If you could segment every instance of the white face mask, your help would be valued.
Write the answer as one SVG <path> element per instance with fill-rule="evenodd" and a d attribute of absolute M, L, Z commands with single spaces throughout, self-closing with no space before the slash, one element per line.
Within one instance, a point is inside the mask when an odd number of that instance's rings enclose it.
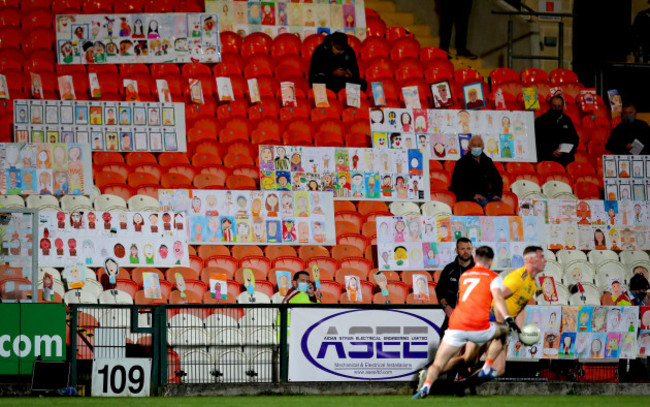
<path fill-rule="evenodd" d="M 307 292 L 309 288 L 309 286 L 307 282 L 300 282 L 298 285 L 297 289 L 302 292 Z"/>

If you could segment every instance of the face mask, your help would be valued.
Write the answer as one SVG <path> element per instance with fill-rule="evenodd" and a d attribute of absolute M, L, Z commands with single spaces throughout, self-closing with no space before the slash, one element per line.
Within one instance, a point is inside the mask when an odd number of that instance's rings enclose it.
<path fill-rule="evenodd" d="M 621 119 L 623 123 L 631 124 L 632 123 L 635 121 L 635 116 L 624 116 L 626 117 L 622 117 Z"/>
<path fill-rule="evenodd" d="M 471 154 L 475 157 L 477 157 L 481 155 L 483 150 L 481 147 L 475 147 L 471 148 Z"/>
<path fill-rule="evenodd" d="M 550 109 L 550 113 L 553 118 L 559 118 L 562 114 L 563 113 L 562 110 L 556 110 L 552 109 L 551 111 Z"/>
<path fill-rule="evenodd" d="M 298 285 L 297 289 L 302 292 L 307 292 L 309 288 L 309 286 L 307 282 L 300 282 Z"/>

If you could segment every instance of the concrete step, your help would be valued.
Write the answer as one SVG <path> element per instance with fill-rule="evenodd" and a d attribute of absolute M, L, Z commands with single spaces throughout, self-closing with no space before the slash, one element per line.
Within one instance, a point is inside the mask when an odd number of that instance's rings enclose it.
<path fill-rule="evenodd" d="M 420 40 L 421 37 L 427 37 L 432 36 L 431 27 L 428 25 L 413 25 L 409 27 L 406 28 L 411 32 L 412 32 L 416 39 Z"/>
<path fill-rule="evenodd" d="M 396 6 L 394 2 L 390 1 L 380 1 L 372 0 L 364 2 L 364 7 L 369 8 L 378 12 L 383 17 L 384 12 L 396 12 Z"/>
<path fill-rule="evenodd" d="M 439 37 L 435 37 L 425 36 L 424 37 L 416 36 L 416 38 L 419 42 L 422 48 L 427 47 L 438 47 L 439 45 Z"/>
<path fill-rule="evenodd" d="M 393 26 L 401 26 L 407 28 L 414 24 L 414 16 L 412 13 L 404 12 L 384 12 L 379 14 L 380 15 L 388 27 Z"/>

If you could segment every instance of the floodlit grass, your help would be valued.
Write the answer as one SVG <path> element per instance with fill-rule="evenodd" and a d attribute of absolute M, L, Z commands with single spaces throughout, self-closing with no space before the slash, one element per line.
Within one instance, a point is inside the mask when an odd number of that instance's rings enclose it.
<path fill-rule="evenodd" d="M 0 398 L 0 406 L 82 406 L 86 407 L 101 406 L 121 406 L 136 405 L 140 407 L 164 407 L 168 406 L 197 407 L 213 406 L 226 407 L 262 406 L 267 407 L 305 406 L 314 407 L 374 407 L 415 405 L 419 404 L 452 407 L 494 407 L 538 407 L 563 406 L 571 403 L 599 407 L 644 406 L 647 402 L 648 396 L 468 396 L 463 398 L 442 396 L 432 396 L 423 400 L 412 400 L 407 396 L 361 396 L 248 396 L 226 397 L 186 397 L 116 398 Z"/>

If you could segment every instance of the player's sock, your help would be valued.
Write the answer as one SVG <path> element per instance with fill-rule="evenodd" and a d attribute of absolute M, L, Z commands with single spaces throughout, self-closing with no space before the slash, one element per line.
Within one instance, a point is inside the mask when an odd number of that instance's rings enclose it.
<path fill-rule="evenodd" d="M 486 357 L 486 360 L 484 365 L 482 369 L 483 372 L 487 374 L 490 370 L 494 361 L 491 359 Z"/>

